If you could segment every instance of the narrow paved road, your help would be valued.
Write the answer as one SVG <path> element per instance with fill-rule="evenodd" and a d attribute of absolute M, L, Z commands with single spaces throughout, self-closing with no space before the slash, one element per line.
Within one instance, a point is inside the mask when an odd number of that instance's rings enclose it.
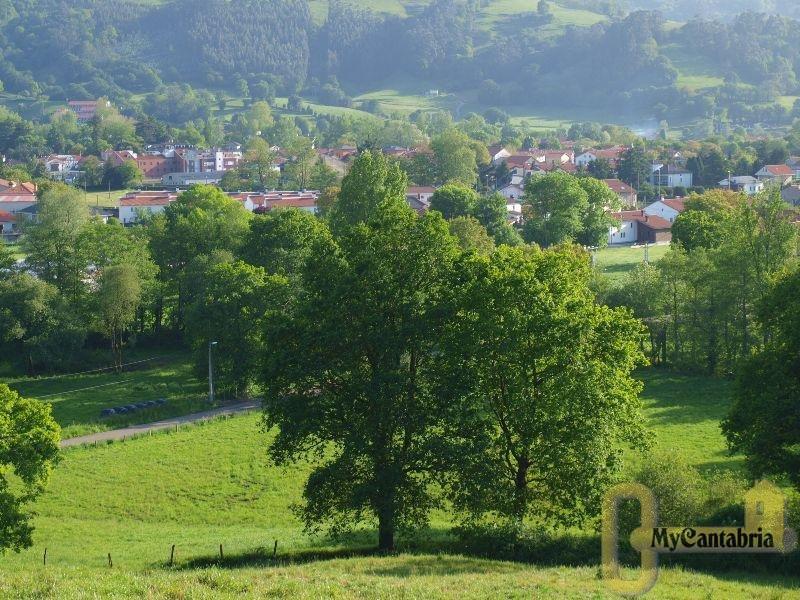
<path fill-rule="evenodd" d="M 146 424 L 132 425 L 126 428 L 101 432 L 73 438 L 60 441 L 63 448 L 85 444 L 100 443 L 111 440 L 118 441 L 148 432 L 174 428 L 181 425 L 212 419 L 216 417 L 252 411 L 259 407 L 259 402 L 248 402 L 227 406 L 203 412 L 186 415 Z"/>

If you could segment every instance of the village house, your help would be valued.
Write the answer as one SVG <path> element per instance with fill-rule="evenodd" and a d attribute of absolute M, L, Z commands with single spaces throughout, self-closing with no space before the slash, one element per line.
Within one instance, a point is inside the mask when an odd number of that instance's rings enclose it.
<path fill-rule="evenodd" d="M 586 169 L 593 162 L 599 159 L 604 159 L 608 161 L 614 170 L 618 168 L 620 160 L 627 148 L 623 146 L 614 146 L 614 147 L 603 149 L 589 149 L 577 156 L 574 160 L 575 164 L 582 169 Z"/>
<path fill-rule="evenodd" d="M 524 194 L 524 188 L 520 185 L 515 185 L 511 184 L 506 186 L 497 191 L 507 200 L 520 200 Z"/>
<path fill-rule="evenodd" d="M 429 209 L 431 199 L 436 190 L 436 187 L 426 186 L 409 186 L 406 193 L 406 198 L 410 206 L 419 213 L 425 212 Z"/>
<path fill-rule="evenodd" d="M 618 179 L 604 179 L 603 181 L 620 199 L 624 207 L 635 207 L 637 203 L 637 191 L 629 185 Z"/>
<path fill-rule="evenodd" d="M 71 184 L 77 180 L 81 173 L 80 166 L 83 160 L 83 156 L 66 154 L 60 155 L 54 154 L 47 157 L 42 161 L 48 176 L 53 179 Z"/>
<path fill-rule="evenodd" d="M 237 199 L 242 202 L 245 209 L 251 212 L 264 213 L 275 209 L 292 208 L 316 214 L 319 210 L 319 203 L 320 191 L 286 191 L 276 190 L 262 193 L 231 194 L 231 197 Z"/>
<path fill-rule="evenodd" d="M 650 216 L 657 216 L 664 219 L 672 224 L 680 214 L 685 211 L 685 204 L 683 199 L 666 199 L 662 198 L 646 207 L 644 213 Z"/>
<path fill-rule="evenodd" d="M 143 217 L 152 216 L 163 212 L 169 204 L 177 199 L 177 193 L 166 191 L 135 191 L 127 194 L 120 199 L 119 204 L 119 219 L 123 225 L 130 225 L 140 222 Z"/>
<path fill-rule="evenodd" d="M 784 164 L 780 165 L 766 165 L 755 174 L 756 178 L 766 185 L 775 184 L 783 186 L 789 184 L 793 181 L 795 174 L 794 170 L 790 167 Z"/>
<path fill-rule="evenodd" d="M 749 196 L 755 195 L 764 190 L 764 182 L 760 181 L 756 178 L 751 176 L 735 176 L 723 180 L 718 183 L 718 186 L 723 189 L 728 189 L 735 192 L 743 193 Z"/>
<path fill-rule="evenodd" d="M 608 244 L 613 245 L 653 243 L 666 243 L 671 241 L 672 237 L 671 227 L 672 223 L 661 217 L 649 215 L 643 210 L 637 211 L 624 211 L 611 214 L 620 223 L 609 228 Z"/>
<path fill-rule="evenodd" d="M 36 195 L 37 189 L 36 185 L 32 183 L 19 183 L 7 180 L 0 179 L 0 211 L 15 214 L 24 209 L 37 204 L 37 199 Z"/>
<path fill-rule="evenodd" d="M 792 185 L 782 189 L 781 192 L 782 199 L 789 204 L 795 207 L 800 207 L 800 186 L 796 185 Z"/>
<path fill-rule="evenodd" d="M 490 160 L 493 165 L 497 165 L 498 164 L 512 155 L 512 153 L 506 148 L 500 145 L 493 145 L 488 147 L 488 151 L 490 156 Z"/>
<path fill-rule="evenodd" d="M 17 216 L 5 211 L 0 211 L 0 235 L 7 241 L 12 241 L 17 237 L 18 233 Z"/>
<path fill-rule="evenodd" d="M 77 120 L 83 122 L 87 122 L 92 120 L 97 116 L 97 112 L 101 105 L 98 100 L 72 100 L 67 102 L 68 109 L 75 113 Z M 106 101 L 104 106 L 110 107 L 112 103 Z"/>
<path fill-rule="evenodd" d="M 664 187 L 668 188 L 681 187 L 687 188 L 693 186 L 693 173 L 685 168 L 672 164 L 665 165 L 661 164 L 655 164 L 652 168 L 652 173 L 650 181 L 651 185 L 658 187 Z"/>

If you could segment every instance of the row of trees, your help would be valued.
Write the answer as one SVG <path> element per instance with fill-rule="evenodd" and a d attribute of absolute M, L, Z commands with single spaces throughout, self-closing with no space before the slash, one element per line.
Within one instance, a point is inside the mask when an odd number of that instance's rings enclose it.
<path fill-rule="evenodd" d="M 703 370 L 714 375 L 735 373 L 740 362 L 769 341 L 769 332 L 758 322 L 756 309 L 769 293 L 775 278 L 796 262 L 798 247 L 797 229 L 787 217 L 787 205 L 781 200 L 779 190 L 772 190 L 750 201 L 741 195 L 722 191 L 714 191 L 687 199 L 687 210 L 676 219 L 673 228 L 673 247 L 656 265 L 642 264 L 631 273 L 620 287 L 600 292 L 610 304 L 630 307 L 647 325 L 650 333 L 649 356 L 653 363 L 668 363 L 681 368 Z"/>

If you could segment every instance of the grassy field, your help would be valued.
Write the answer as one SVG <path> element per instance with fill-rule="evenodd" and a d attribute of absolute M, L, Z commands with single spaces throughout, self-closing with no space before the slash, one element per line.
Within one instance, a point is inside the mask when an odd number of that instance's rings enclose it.
<path fill-rule="evenodd" d="M 638 264 L 644 261 L 647 251 L 651 263 L 656 262 L 666 254 L 669 249 L 669 245 L 663 244 L 661 245 L 650 245 L 646 252 L 645 246 L 608 247 L 599 251 L 596 258 L 599 269 L 614 281 L 619 281 Z"/>
<path fill-rule="evenodd" d="M 435 549 L 448 547 L 450 521 L 442 512 L 434 516 L 430 534 L 400 540 L 401 555 L 390 557 L 368 556 L 373 533 L 364 531 L 341 542 L 305 534 L 289 507 L 299 499 L 307 465 L 277 468 L 269 463 L 265 450 L 269 435 L 261 430 L 259 416 L 252 414 L 215 421 L 149 437 L 96 447 L 69 449 L 54 473 L 48 491 L 38 500 L 34 548 L 5 557 L 0 567 L 0 596 L 24 598 L 133 597 L 166 598 L 274 597 L 283 598 L 474 598 L 497 597 L 520 598 L 608 598 L 594 566 L 574 567 L 554 556 L 552 566 L 536 566 L 437 553 Z M 729 401 L 726 382 L 653 370 L 642 372 L 648 417 L 661 449 L 683 454 L 699 467 L 737 468 L 738 460 L 723 458 L 724 446 L 717 424 Z M 736 573 L 720 575 L 693 573 L 671 568 L 663 571 L 661 582 L 649 598 L 788 598 L 800 595 L 800 581 Z M 167 564 L 172 544 L 176 546 L 176 565 L 170 568 Z M 275 540 L 279 540 L 277 559 L 271 558 Z M 47 547 L 47 567 L 40 565 Z M 223 545 L 224 559 L 219 559 L 219 544 Z M 109 552 L 114 568 L 107 567 Z"/>
<path fill-rule="evenodd" d="M 133 366 L 119 374 L 107 371 L 71 376 L 8 379 L 3 381 L 24 396 L 37 398 L 52 404 L 54 416 L 63 429 L 62 437 L 66 438 L 200 411 L 207 409 L 206 382 L 195 377 L 194 368 L 189 358 L 183 354 L 169 356 L 156 361 Z M 107 418 L 100 418 L 101 409 L 154 400 L 165 398 L 169 402 L 165 406 Z M 145 356 L 136 354 L 126 359 L 132 361 L 141 360 Z"/>

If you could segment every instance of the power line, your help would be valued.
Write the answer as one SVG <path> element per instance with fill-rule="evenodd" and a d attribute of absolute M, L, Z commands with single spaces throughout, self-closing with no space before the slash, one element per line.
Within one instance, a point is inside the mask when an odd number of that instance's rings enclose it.
<path fill-rule="evenodd" d="M 65 374 L 60 374 L 44 377 L 38 377 L 29 379 L 28 382 L 35 382 L 61 378 L 71 377 L 75 376 L 101 372 L 114 369 L 118 367 L 110 366 L 96 369 Z M 173 354 L 171 355 L 159 356 L 132 362 L 120 365 L 121 368 L 167 358 L 171 358 L 177 355 Z"/>
<path fill-rule="evenodd" d="M 126 380 L 115 382 L 88 387 L 50 394 L 33 398 L 39 400 L 48 398 L 56 396 L 60 396 L 82 391 L 117 385 L 130 382 L 136 379 L 129 379 Z"/>

